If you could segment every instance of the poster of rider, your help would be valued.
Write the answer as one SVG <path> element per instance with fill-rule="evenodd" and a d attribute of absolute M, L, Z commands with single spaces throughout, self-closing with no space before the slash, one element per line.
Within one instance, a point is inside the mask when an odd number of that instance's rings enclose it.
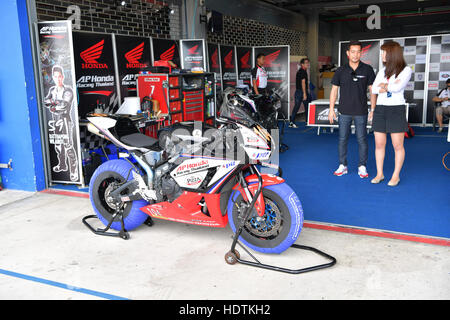
<path fill-rule="evenodd" d="M 152 38 L 153 60 L 154 62 L 160 60 L 165 61 L 169 61 L 173 62 L 176 66 L 176 68 L 181 68 L 180 58 L 179 41 L 177 40 L 162 39 Z"/>
<path fill-rule="evenodd" d="M 375 75 L 379 70 L 380 48 L 380 40 L 371 40 L 367 41 L 361 41 L 362 45 L 361 52 L 361 61 L 365 63 L 370 65 L 374 69 Z M 340 42 L 340 60 L 339 65 L 341 66 L 348 63 L 348 58 L 346 53 L 348 49 L 348 42 Z"/>
<path fill-rule="evenodd" d="M 252 47 L 241 47 L 237 46 L 236 48 L 237 70 L 238 80 L 243 80 L 243 83 L 247 85 L 251 86 L 251 73 L 253 57 L 253 52 Z"/>
<path fill-rule="evenodd" d="M 236 77 L 235 51 L 235 47 L 226 45 L 220 45 L 220 58 L 222 75 L 222 79 L 223 91 L 228 87 L 235 87 L 237 82 Z"/>
<path fill-rule="evenodd" d="M 208 56 L 209 72 L 212 72 L 216 74 L 216 81 L 217 88 L 216 93 L 220 93 L 222 89 L 222 77 L 220 61 L 220 54 L 219 45 L 215 44 L 208 43 L 207 47 L 208 49 Z"/>
<path fill-rule="evenodd" d="M 121 102 L 123 102 L 125 97 L 137 97 L 137 74 L 151 66 L 151 46 L 150 39 L 146 38 L 130 36 L 115 35 L 114 38 L 116 50 L 118 73 L 118 79 L 120 87 L 120 94 Z"/>
<path fill-rule="evenodd" d="M 203 71 L 207 71 L 206 70 L 205 47 L 203 39 L 198 40 L 180 40 L 181 48 L 181 63 L 182 69 L 190 70 L 194 68 L 202 68 Z"/>
<path fill-rule="evenodd" d="M 118 107 L 118 98 L 115 79 L 115 72 L 112 36 L 107 34 L 80 32 L 73 32 L 73 38 L 75 65 L 76 80 L 79 97 L 79 102 L 78 113 L 81 118 L 85 118 L 88 113 L 98 109 L 106 113 L 114 113 Z"/>
<path fill-rule="evenodd" d="M 290 76 L 289 72 L 290 60 L 290 46 L 271 46 L 269 47 L 254 47 L 254 57 L 257 57 L 261 53 L 265 54 L 265 60 L 264 67 L 268 73 L 267 88 L 269 90 L 274 89 L 277 94 L 281 97 L 282 108 L 284 116 L 288 118 L 290 105 L 289 98 L 289 88 Z M 255 60 L 253 62 L 253 66 L 257 66 Z"/>
<path fill-rule="evenodd" d="M 53 22 L 38 22 L 38 26 L 40 70 L 43 100 L 42 105 L 45 109 L 43 113 L 45 126 L 47 149 L 50 167 L 50 182 L 82 184 L 81 163 L 79 140 L 79 133 L 77 103 L 77 97 L 75 93 L 75 84 L 74 64 L 72 52 L 71 21 L 55 21 Z"/>

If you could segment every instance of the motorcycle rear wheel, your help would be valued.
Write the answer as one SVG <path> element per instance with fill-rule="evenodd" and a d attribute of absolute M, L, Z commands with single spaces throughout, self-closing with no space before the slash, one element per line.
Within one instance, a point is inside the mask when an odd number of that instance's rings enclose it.
<path fill-rule="evenodd" d="M 239 241 L 248 247 L 256 251 L 266 253 L 281 253 L 290 247 L 297 239 L 301 231 L 303 224 L 303 211 L 300 201 L 295 193 L 285 182 L 281 184 L 264 187 L 262 191 L 265 202 L 266 210 L 262 219 L 257 215 L 255 210 L 250 214 L 250 218 L 246 221 L 244 227 L 240 236 Z M 229 200 L 227 211 L 231 229 L 235 232 L 237 228 L 242 222 L 245 209 L 245 202 L 240 192 L 234 191 Z"/>
<path fill-rule="evenodd" d="M 116 188 L 114 186 L 125 182 L 128 176 L 128 181 L 134 178 L 132 174 L 128 175 L 129 171 L 133 168 L 126 160 L 109 160 L 98 167 L 95 171 L 90 181 L 89 188 L 90 199 L 93 208 L 100 221 L 106 226 L 109 222 L 116 209 L 115 205 L 107 201 L 107 195 Z M 124 224 L 127 231 L 131 231 L 144 223 L 148 216 L 139 209 L 148 204 L 145 200 L 136 200 L 124 204 L 123 211 Z M 111 226 L 112 229 L 120 231 L 122 226 L 117 216 Z"/>

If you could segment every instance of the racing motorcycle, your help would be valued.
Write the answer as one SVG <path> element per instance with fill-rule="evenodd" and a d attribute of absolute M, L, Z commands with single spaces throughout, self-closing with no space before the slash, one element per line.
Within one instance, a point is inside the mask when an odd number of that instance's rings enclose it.
<path fill-rule="evenodd" d="M 96 169 L 90 181 L 89 188 L 90 199 L 96 215 L 86 217 L 82 220 L 94 233 L 106 235 L 118 235 L 106 230 L 113 229 L 119 231 L 118 236 L 128 240 L 129 232 L 144 223 L 153 225 L 153 218 L 211 227 L 225 227 L 229 223 L 234 235 L 232 250 L 226 255 L 226 262 L 233 264 L 239 257 L 235 248 L 236 243 L 243 244 L 256 251 L 266 253 L 281 253 L 291 246 L 297 239 L 303 227 L 303 210 L 299 199 L 296 194 L 280 176 L 259 173 L 257 165 L 265 165 L 276 147 L 271 135 L 242 108 L 242 100 L 231 96 L 222 105 L 217 121 L 221 126 L 215 127 L 199 122 L 181 122 L 162 129 L 158 134 L 159 139 L 149 137 L 141 133 L 130 118 L 122 115 L 100 114 L 88 114 L 88 130 L 108 140 L 125 152 L 119 152 L 119 159 L 106 161 Z M 97 217 L 107 228 L 95 230 L 86 222 L 86 218 Z"/>
<path fill-rule="evenodd" d="M 271 89 L 267 94 L 258 94 L 258 95 L 248 92 L 248 89 L 244 89 L 228 87 L 228 88 L 224 90 L 224 102 L 231 98 L 242 100 L 241 106 L 254 120 L 260 124 L 267 130 L 278 129 L 278 117 L 281 111 L 281 98 L 277 93 L 275 89 Z"/>

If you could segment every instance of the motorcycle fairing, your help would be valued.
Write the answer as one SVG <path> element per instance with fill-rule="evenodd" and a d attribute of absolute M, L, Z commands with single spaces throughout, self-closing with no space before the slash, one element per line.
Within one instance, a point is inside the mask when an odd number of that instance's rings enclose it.
<path fill-rule="evenodd" d="M 199 193 L 184 191 L 180 196 L 171 203 L 169 202 L 162 202 L 145 206 L 139 209 L 153 218 L 168 220 L 178 222 L 211 227 L 225 227 L 228 222 L 228 215 L 222 215 L 220 207 L 220 193 L 212 194 Z"/>
<path fill-rule="evenodd" d="M 187 191 L 183 191 L 181 195 L 172 202 L 162 202 L 145 206 L 139 209 L 145 213 L 154 218 L 190 224 L 222 228 L 226 226 L 228 222 L 228 215 L 222 213 L 220 206 L 220 201 L 221 193 L 200 193 Z M 269 174 L 262 174 L 263 183 L 263 187 L 284 183 L 284 179 Z M 258 179 L 256 175 L 250 175 L 245 178 L 249 186 L 250 193 L 255 194 L 258 187 Z M 255 205 L 259 216 L 263 216 L 265 211 L 264 200 L 261 194 Z M 246 200 L 245 193 L 239 183 L 234 186 L 233 191 L 240 191 Z M 234 192 L 230 195 L 233 196 Z"/>

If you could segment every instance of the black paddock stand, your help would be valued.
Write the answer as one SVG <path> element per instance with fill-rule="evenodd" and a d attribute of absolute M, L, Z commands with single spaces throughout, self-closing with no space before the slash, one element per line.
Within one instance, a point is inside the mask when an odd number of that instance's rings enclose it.
<path fill-rule="evenodd" d="M 292 274 L 298 274 L 323 269 L 331 267 L 336 264 L 337 260 L 333 257 L 315 248 L 302 245 L 294 244 L 290 247 L 293 248 L 303 250 L 309 250 L 330 260 L 330 262 L 323 264 L 297 269 L 291 269 L 270 265 L 264 264 L 257 260 L 238 240 L 239 237 L 242 232 L 245 223 L 248 219 L 258 197 L 262 190 L 262 178 L 258 171 L 255 169 L 259 182 L 259 186 L 247 210 L 244 215 L 245 219 L 243 219 L 235 234 L 232 236 L 233 240 L 230 251 L 226 253 L 225 258 L 226 263 L 233 265 L 234 264 L 239 263 L 255 267 Z M 239 253 L 236 249 L 237 244 L 243 248 L 250 256 L 254 261 L 242 260 Z M 244 188 L 245 185 L 245 179 L 241 176 L 241 183 Z"/>
<path fill-rule="evenodd" d="M 117 211 L 110 217 L 112 218 L 108 221 L 108 225 L 104 228 L 98 228 L 96 229 L 87 222 L 88 219 L 98 219 L 97 215 L 91 215 L 85 216 L 82 220 L 83 224 L 94 233 L 98 235 L 114 237 L 119 237 L 125 240 L 130 239 L 130 234 L 125 228 L 123 218 L 123 214 Z M 118 216 L 121 223 L 121 230 L 117 232 L 108 232 L 114 220 Z M 144 223 L 145 224 L 150 227 L 154 225 L 154 223 L 151 217 L 148 217 Z"/>

